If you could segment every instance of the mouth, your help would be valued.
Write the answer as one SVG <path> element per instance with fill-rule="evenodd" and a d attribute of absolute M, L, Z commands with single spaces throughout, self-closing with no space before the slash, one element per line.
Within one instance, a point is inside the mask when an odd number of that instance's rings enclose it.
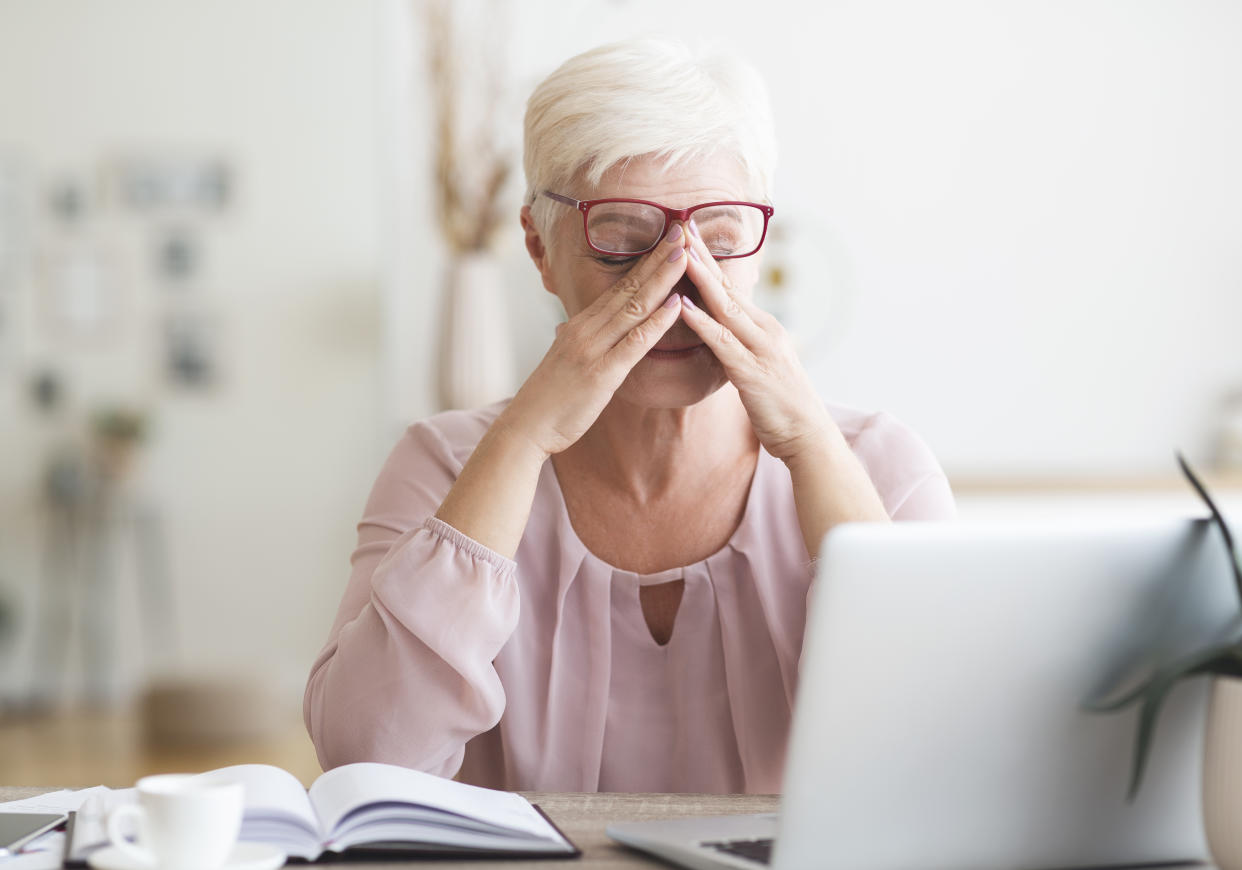
<path fill-rule="evenodd" d="M 699 342 L 694 344 L 665 348 L 657 347 L 649 350 L 645 356 L 648 359 L 658 361 L 674 361 L 692 358 L 706 350 L 705 344 Z"/>

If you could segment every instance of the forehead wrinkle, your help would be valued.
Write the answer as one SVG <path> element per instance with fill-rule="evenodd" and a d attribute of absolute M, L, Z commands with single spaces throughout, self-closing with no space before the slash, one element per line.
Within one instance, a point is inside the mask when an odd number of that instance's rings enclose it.
<path fill-rule="evenodd" d="M 636 215 L 613 212 L 605 212 L 596 217 L 597 209 L 593 209 L 589 221 L 591 227 L 607 224 L 617 224 L 646 227 L 653 226 L 661 222 L 654 219 L 654 214 L 652 220 L 645 220 Z"/>
<path fill-rule="evenodd" d="M 698 212 L 694 216 L 696 220 L 700 218 L 708 220 L 727 218 L 739 223 L 743 222 L 742 213 L 742 207 L 730 205 L 728 206 L 719 206 Z"/>
<path fill-rule="evenodd" d="M 671 209 L 680 210 L 707 203 L 740 199 L 737 195 L 718 189 L 705 188 L 696 190 L 668 192 L 667 186 L 644 191 L 636 192 L 631 187 L 628 192 L 601 194 L 594 197 L 599 199 L 608 198 L 620 198 L 639 199 L 658 204 Z"/>

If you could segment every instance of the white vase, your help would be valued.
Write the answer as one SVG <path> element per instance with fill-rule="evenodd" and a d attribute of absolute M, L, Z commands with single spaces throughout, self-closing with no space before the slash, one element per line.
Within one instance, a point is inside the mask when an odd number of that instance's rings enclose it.
<path fill-rule="evenodd" d="M 437 387 L 441 409 L 480 407 L 512 395 L 515 386 L 511 336 L 505 310 L 505 297 L 500 265 L 496 257 L 487 253 L 468 253 L 457 256 L 450 262 L 446 277 L 439 342 Z"/>
<path fill-rule="evenodd" d="M 1204 766 L 1204 823 L 1212 856 L 1219 870 L 1242 870 L 1242 679 L 1216 678 L 1213 686 L 1207 730 Z"/>

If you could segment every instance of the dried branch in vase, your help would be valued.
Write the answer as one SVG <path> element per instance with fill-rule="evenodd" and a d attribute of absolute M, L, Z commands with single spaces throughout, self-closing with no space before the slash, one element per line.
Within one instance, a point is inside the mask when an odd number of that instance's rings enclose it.
<path fill-rule="evenodd" d="M 504 189 L 512 170 L 512 156 L 497 147 L 498 138 L 492 126 L 501 108 L 502 52 L 482 51 L 482 75 L 485 88 L 475 123 L 478 128 L 465 150 L 461 143 L 462 106 L 467 104 L 459 62 L 465 53 L 457 40 L 449 0 L 423 0 L 429 69 L 435 116 L 435 183 L 439 220 L 443 236 L 453 253 L 485 251 L 490 248 L 502 218 Z M 495 27 L 499 14 L 486 15 L 490 27 Z"/>

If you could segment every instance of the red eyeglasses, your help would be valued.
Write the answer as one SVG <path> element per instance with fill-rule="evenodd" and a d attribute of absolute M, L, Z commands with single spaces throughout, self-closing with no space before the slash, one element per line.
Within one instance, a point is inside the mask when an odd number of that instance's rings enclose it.
<path fill-rule="evenodd" d="M 673 209 L 645 200 L 612 198 L 582 201 L 544 190 L 541 194 L 582 212 L 586 240 L 592 250 L 605 255 L 639 256 L 653 249 L 665 235 L 673 221 L 693 222 L 713 257 L 718 260 L 746 257 L 755 254 L 762 246 L 774 208 L 764 204 L 741 201 L 721 201 L 698 204 L 685 209 Z"/>

